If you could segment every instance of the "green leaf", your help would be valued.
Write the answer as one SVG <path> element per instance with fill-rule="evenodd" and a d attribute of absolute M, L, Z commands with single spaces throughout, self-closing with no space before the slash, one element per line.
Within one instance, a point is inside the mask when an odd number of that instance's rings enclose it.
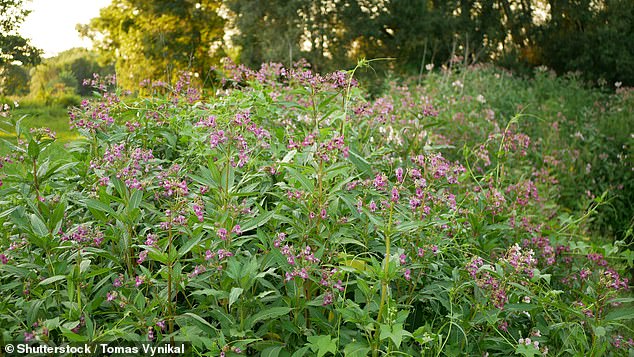
<path fill-rule="evenodd" d="M 371 164 L 364 158 L 355 150 L 351 148 L 350 147 L 349 154 L 349 158 L 348 158 L 355 166 L 359 172 L 365 175 L 367 175 L 371 173 Z"/>
<path fill-rule="evenodd" d="M 31 214 L 30 217 L 31 225 L 35 234 L 36 234 L 40 237 L 44 237 L 48 235 L 49 233 L 48 229 L 43 221 L 35 214 Z"/>
<path fill-rule="evenodd" d="M 202 239 L 202 235 L 197 235 L 199 236 L 195 238 L 191 238 L 185 242 L 185 244 L 179 249 L 178 254 L 179 258 L 183 257 L 185 255 L 189 252 L 190 252 L 192 248 L 196 246 L 201 240 Z"/>
<path fill-rule="evenodd" d="M 261 357 L 278 357 L 283 350 L 283 346 L 270 346 L 263 350 L 261 354 Z"/>
<path fill-rule="evenodd" d="M 134 191 L 131 196 L 127 207 L 128 211 L 132 211 L 134 209 L 139 207 L 141 202 L 142 202 L 143 196 L 143 191 L 139 190 L 134 190 Z"/>
<path fill-rule="evenodd" d="M 148 252 L 148 258 L 152 260 L 157 261 L 165 265 L 167 265 L 169 260 L 169 258 L 167 254 L 163 252 L 158 251 L 156 248 L 152 247 L 145 247 Z"/>
<path fill-rule="evenodd" d="M 222 174 L 220 182 L 222 188 L 225 189 L 229 193 L 233 191 L 233 189 L 235 181 L 235 170 L 233 166 L 231 164 L 227 163 L 225 168 L 222 170 Z"/>
<path fill-rule="evenodd" d="M 330 352 L 334 355 L 337 350 L 337 339 L 332 339 L 331 335 L 321 335 L 317 336 L 310 336 L 306 339 L 309 341 L 309 346 L 313 352 L 317 352 L 317 357 L 321 357 L 325 355 Z"/>
<path fill-rule="evenodd" d="M 30 326 L 35 322 L 37 321 L 37 317 L 40 310 L 41 306 L 44 302 L 44 300 L 34 300 L 27 305 L 29 305 L 27 315 L 27 324 Z"/>
<path fill-rule="evenodd" d="M 235 287 L 233 288 L 232 288 L 230 293 L 229 296 L 229 308 L 231 308 L 232 304 L 236 302 L 244 290 L 245 289 Z"/>
<path fill-rule="evenodd" d="M 27 152 L 29 157 L 33 159 L 35 159 L 39 156 L 40 152 L 40 147 L 34 139 L 30 139 L 28 146 Z"/>
<path fill-rule="evenodd" d="M 309 347 L 303 347 L 299 349 L 292 354 L 291 357 L 301 357 L 305 356 L 308 352 L 309 351 Z"/>
<path fill-rule="evenodd" d="M 371 350 L 367 343 L 356 341 L 358 342 L 353 342 L 346 345 L 344 349 L 344 355 L 347 357 L 366 357 L 370 351 Z"/>
<path fill-rule="evenodd" d="M 252 328 L 256 323 L 260 321 L 272 319 L 281 316 L 289 314 L 293 309 L 289 307 L 273 307 L 258 312 L 248 318 L 246 321 L 247 328 Z"/>
<path fill-rule="evenodd" d="M 289 166 L 285 167 L 289 173 L 290 173 L 292 177 L 296 179 L 306 191 L 311 192 L 313 192 L 315 189 L 314 183 L 307 177 L 302 173 L 295 169 Z"/>
<path fill-rule="evenodd" d="M 128 190 L 122 180 L 121 180 L 117 178 L 113 178 L 111 181 L 117 192 L 119 193 L 120 197 L 124 198 L 127 197 Z"/>
<path fill-rule="evenodd" d="M 516 350 L 516 354 L 520 354 L 526 357 L 540 356 L 542 355 L 539 349 L 535 348 L 532 344 L 528 345 L 521 343 L 517 345 Z"/>
<path fill-rule="evenodd" d="M 81 261 L 80 266 L 80 273 L 84 273 L 90 266 L 91 264 L 91 260 L 89 259 L 85 259 Z"/>
<path fill-rule="evenodd" d="M 49 228 L 51 232 L 58 232 L 63 222 L 64 214 L 67 208 L 67 204 L 66 200 L 62 200 L 56 207 L 53 212 L 49 220 L 49 224 L 48 228 Z"/>
<path fill-rule="evenodd" d="M 270 220 L 273 216 L 275 212 L 276 211 L 269 211 L 260 214 L 247 222 L 245 224 L 241 225 L 241 228 L 242 232 L 246 232 L 254 229 L 259 227 L 263 225 Z"/>
<path fill-rule="evenodd" d="M 215 327 L 214 327 L 207 321 L 198 315 L 193 313 L 187 312 L 189 313 L 185 313 L 181 316 L 187 317 L 194 321 L 198 327 L 205 331 L 207 331 L 210 333 L 215 333 L 216 329 Z"/>
<path fill-rule="evenodd" d="M 110 214 L 115 214 L 114 210 L 109 206 L 109 205 L 97 200 L 92 199 L 88 199 L 84 201 L 84 202 L 88 208 L 91 208 L 101 212 L 104 212 Z"/>
<path fill-rule="evenodd" d="M 233 317 L 222 310 L 217 308 L 218 309 L 213 309 L 209 312 L 212 317 L 218 321 L 223 329 L 233 328 L 236 324 L 236 323 Z"/>
<path fill-rule="evenodd" d="M 7 216 L 17 209 L 19 208 L 19 206 L 15 206 L 6 210 L 1 213 L 0 214 L 0 218 L 3 218 Z"/>
<path fill-rule="evenodd" d="M 632 307 L 626 307 L 622 308 L 619 308 L 614 310 L 610 312 L 605 316 L 605 320 L 608 321 L 626 320 L 630 320 L 634 319 L 634 308 Z"/>
<path fill-rule="evenodd" d="M 46 285 L 62 280 L 66 279 L 66 276 L 64 275 L 55 275 L 57 276 L 50 277 L 41 281 L 38 285 Z"/>
<path fill-rule="evenodd" d="M 392 325 L 380 324 L 380 338 L 381 340 L 389 338 L 393 341 L 397 348 L 399 348 L 401 343 L 404 336 L 412 336 L 408 331 L 403 330 L 403 323 L 396 323 Z"/>
<path fill-rule="evenodd" d="M 596 336 L 597 337 L 602 337 L 606 335 L 606 330 L 605 328 L 601 326 L 596 326 L 598 327 L 593 327 L 594 333 Z"/>

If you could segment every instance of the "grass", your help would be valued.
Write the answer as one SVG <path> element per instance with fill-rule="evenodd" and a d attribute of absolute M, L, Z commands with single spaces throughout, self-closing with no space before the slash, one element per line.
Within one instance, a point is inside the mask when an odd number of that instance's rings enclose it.
<path fill-rule="evenodd" d="M 80 138 L 79 133 L 71 130 L 69 126 L 69 119 L 66 107 L 58 105 L 47 106 L 42 103 L 29 101 L 12 110 L 12 114 L 13 118 L 18 119 L 22 118 L 22 127 L 27 128 L 32 128 L 47 127 L 57 133 L 57 141 L 52 145 L 51 150 L 56 151 L 60 151 L 64 150 L 64 145 Z M 14 134 L 4 132 L 0 132 L 0 138 L 11 140 L 15 138 Z M 0 143 L 0 154 L 8 154 L 9 148 L 5 143 Z M 12 133 L 13 129 L 5 125 L 2 128 Z"/>

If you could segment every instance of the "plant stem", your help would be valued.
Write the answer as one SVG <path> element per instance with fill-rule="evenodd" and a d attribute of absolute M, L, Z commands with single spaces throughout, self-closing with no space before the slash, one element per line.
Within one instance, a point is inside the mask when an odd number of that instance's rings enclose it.
<path fill-rule="evenodd" d="M 388 224 L 385 230 L 385 254 L 383 270 L 383 275 L 381 279 L 381 298 L 378 311 L 377 322 L 379 325 L 382 321 L 383 311 L 387 298 L 387 292 L 389 285 L 389 266 L 391 250 L 391 229 L 394 205 L 394 203 L 390 203 L 390 208 L 389 215 Z M 377 356 L 380 343 L 380 330 L 378 327 L 375 333 L 376 345 L 373 352 L 373 356 Z"/>
<path fill-rule="evenodd" d="M 168 318 L 169 332 L 171 336 L 170 338 L 172 343 L 174 342 L 173 334 L 174 328 L 174 314 L 172 302 L 172 276 L 173 272 L 172 251 L 172 240 L 173 236 L 171 227 L 168 232 L 168 277 L 167 288 Z"/>

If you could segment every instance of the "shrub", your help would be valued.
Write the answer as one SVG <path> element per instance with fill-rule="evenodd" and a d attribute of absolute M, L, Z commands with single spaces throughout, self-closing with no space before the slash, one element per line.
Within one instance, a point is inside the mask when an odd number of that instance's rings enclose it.
<path fill-rule="evenodd" d="M 369 102 L 346 71 L 323 76 L 301 68 L 289 69 L 271 63 L 258 71 L 234 67 L 227 68 L 227 90 L 205 99 L 186 75 L 172 89 L 163 85 L 167 95 L 134 99 L 109 91 L 70 112 L 70 123 L 85 139 L 68 145 L 68 156 L 52 159 L 48 146 L 56 139 L 48 129 L 19 130 L 13 156 L 5 157 L 0 218 L 3 223 L 0 312 L 4 341 L 24 340 L 93 342 L 190 340 L 194 354 L 226 355 L 249 354 L 288 356 L 339 354 L 357 356 L 402 353 L 409 355 L 441 354 L 498 355 L 556 353 L 587 354 L 626 353 L 632 347 L 625 324 L 633 318 L 623 255 L 616 246 L 588 243 L 584 222 L 601 201 L 592 201 L 587 215 L 561 211 L 555 197 L 559 153 L 549 149 L 546 142 L 527 135 L 521 117 L 493 118 L 482 101 L 463 99 L 474 112 L 460 114 L 450 105 L 440 110 L 437 101 L 454 103 L 455 98 L 430 98 L 421 88 L 394 86 L 387 95 Z"/>

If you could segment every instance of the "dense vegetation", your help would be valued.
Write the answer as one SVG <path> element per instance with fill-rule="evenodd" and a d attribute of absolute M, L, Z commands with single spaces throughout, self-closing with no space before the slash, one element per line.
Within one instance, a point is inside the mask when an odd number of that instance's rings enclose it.
<path fill-rule="evenodd" d="M 555 69 L 559 74 L 577 71 L 587 80 L 634 85 L 634 50 L 631 44 L 634 34 L 634 3 L 629 0 L 578 0 L 570 1 L 548 0 L 426 0 L 404 1 L 376 0 L 275 0 L 263 1 L 241 0 L 207 0 L 199 1 L 177 0 L 114 0 L 111 5 L 103 9 L 100 16 L 81 28 L 83 33 L 93 39 L 101 54 L 116 64 L 121 83 L 126 89 L 135 89 L 144 78 L 157 78 L 173 84 L 179 70 L 193 71 L 210 84 L 214 78 L 209 64 L 218 65 L 218 60 L 227 54 L 243 65 L 256 66 L 263 62 L 276 61 L 289 65 L 301 58 L 307 59 L 314 69 L 323 72 L 353 67 L 358 58 L 394 58 L 390 70 L 402 73 L 419 73 L 428 63 L 439 67 L 455 55 L 461 56 L 467 64 L 491 62 L 531 73 L 532 68 L 542 65 Z"/>
<path fill-rule="evenodd" d="M 114 78 L 94 78 L 91 83 L 99 95 L 69 112 L 71 127 L 83 137 L 65 144 L 67 155 L 57 155 L 56 135 L 46 128 L 23 130 L 19 116 L 8 112 L 8 132 L 19 140 L 6 142 L 13 152 L 3 159 L 0 219 L 4 227 L 0 239 L 0 321 L 3 340 L 80 341 L 143 340 L 188 340 L 196 351 L 210 355 L 316 356 L 415 355 L 625 355 L 632 352 L 632 305 L 628 277 L 634 254 L 619 241 L 593 236 L 588 229 L 599 223 L 615 231 L 630 231 L 632 194 L 631 145 L 633 94 L 625 87 L 610 95 L 585 90 L 575 79 L 559 79 L 542 70 L 528 83 L 495 68 L 456 68 L 451 72 L 431 72 L 405 82 L 390 81 L 384 95 L 371 99 L 351 76 L 361 69 L 321 76 L 300 65 L 290 68 L 270 63 L 256 71 L 228 62 L 221 76 L 225 85 L 206 95 L 196 79 L 184 73 L 173 87 L 163 81 L 144 81 L 143 96 L 129 96 L 116 89 Z"/>

